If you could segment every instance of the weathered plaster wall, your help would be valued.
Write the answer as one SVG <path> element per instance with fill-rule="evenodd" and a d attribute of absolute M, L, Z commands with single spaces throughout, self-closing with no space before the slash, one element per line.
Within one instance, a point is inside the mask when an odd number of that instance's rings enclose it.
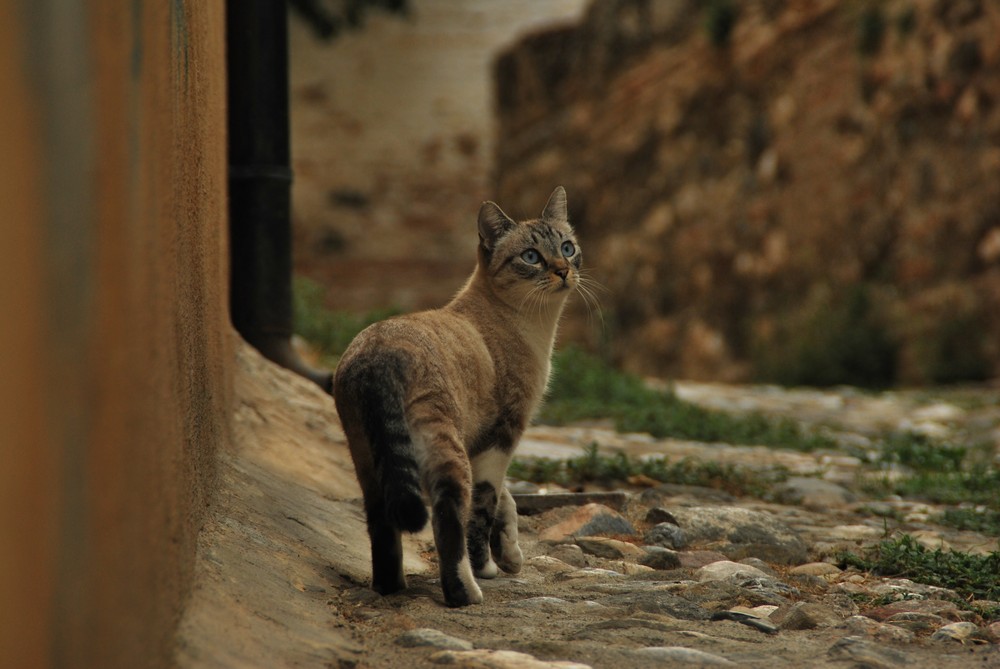
<path fill-rule="evenodd" d="M 3 666 L 151 667 L 171 665 L 174 629 L 189 586 L 195 539 L 213 482 L 215 449 L 228 439 L 232 345 L 228 316 L 225 217 L 225 99 L 223 3 L 217 0 L 125 1 L 0 0 L 0 279 L 0 631 Z"/>

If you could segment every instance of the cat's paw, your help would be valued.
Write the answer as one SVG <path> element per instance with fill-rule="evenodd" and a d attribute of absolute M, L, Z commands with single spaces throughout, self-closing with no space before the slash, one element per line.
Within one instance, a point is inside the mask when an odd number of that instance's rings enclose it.
<path fill-rule="evenodd" d="M 483 602 L 483 595 L 481 589 L 474 580 L 469 583 L 462 582 L 447 584 L 444 588 L 444 597 L 446 605 L 450 607 L 462 607 Z"/>
<path fill-rule="evenodd" d="M 457 572 L 446 573 L 442 570 L 442 584 L 445 603 L 450 607 L 458 607 L 482 603 L 483 599 L 482 592 L 473 575 L 473 571 L 467 557 L 457 565 Z"/>
<path fill-rule="evenodd" d="M 498 562 L 498 567 L 507 573 L 514 574 L 519 573 L 522 567 L 523 561 L 523 554 L 518 544 L 515 542 L 506 545 Z"/>
<path fill-rule="evenodd" d="M 482 567 L 474 570 L 475 576 L 479 578 L 492 579 L 498 575 L 499 571 L 497 564 L 491 557 Z"/>

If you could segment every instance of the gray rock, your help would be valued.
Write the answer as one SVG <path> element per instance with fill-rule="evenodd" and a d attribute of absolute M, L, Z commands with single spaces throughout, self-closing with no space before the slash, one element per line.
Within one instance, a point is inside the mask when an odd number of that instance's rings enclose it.
<path fill-rule="evenodd" d="M 833 609 L 822 604 L 810 602 L 796 602 L 789 605 L 780 607 L 770 615 L 770 620 L 784 630 L 805 630 L 839 625 L 842 621 L 841 616 Z"/>
<path fill-rule="evenodd" d="M 578 536 L 614 536 L 618 535 L 631 536 L 636 534 L 636 530 L 626 518 L 617 512 L 603 505 L 595 503 L 591 503 L 574 510 L 571 515 L 560 522 L 541 531 L 539 537 L 542 541 L 564 542 Z"/>
<path fill-rule="evenodd" d="M 869 669 L 889 669 L 908 664 L 909 660 L 906 654 L 891 648 L 877 644 L 862 637 L 854 636 L 848 636 L 840 639 L 829 648 L 828 655 L 831 659 L 852 661 L 856 665 Z"/>
<path fill-rule="evenodd" d="M 431 655 L 428 659 L 433 663 L 446 665 L 462 669 L 481 669 L 485 667 L 492 669 L 591 669 L 590 665 L 586 665 L 567 661 L 548 661 L 540 660 L 529 654 L 507 650 L 478 649 L 461 651 L 443 650 Z"/>
<path fill-rule="evenodd" d="M 753 567 L 759 570 L 768 576 L 775 578 L 779 578 L 777 572 L 773 569 L 767 563 L 760 559 L 755 557 L 749 557 L 737 561 L 741 564 Z"/>
<path fill-rule="evenodd" d="M 711 620 L 715 621 L 720 620 L 729 620 L 740 623 L 769 634 L 775 634 L 779 632 L 779 627 L 771 622 L 767 619 L 754 614 L 735 610 L 717 612 L 711 616 Z"/>
<path fill-rule="evenodd" d="M 735 663 L 721 656 L 690 648 L 682 647 L 647 647 L 633 651 L 636 655 L 665 663 L 696 667 L 723 666 L 736 666 Z"/>
<path fill-rule="evenodd" d="M 708 620 L 711 614 L 708 610 L 684 597 L 666 592 L 654 590 L 637 592 L 632 591 L 600 599 L 599 603 L 606 606 L 623 608 L 630 612 L 641 611 L 648 613 L 665 614 L 679 619 L 690 620 Z"/>
<path fill-rule="evenodd" d="M 916 611 L 908 611 L 895 614 L 885 619 L 884 622 L 912 632 L 917 633 L 935 630 L 947 623 L 943 618 L 935 614 Z"/>
<path fill-rule="evenodd" d="M 634 527 L 624 518 L 618 515 L 602 514 L 595 516 L 587 523 L 580 528 L 577 534 L 583 536 L 608 535 L 622 535 L 631 536 L 637 533 Z"/>
<path fill-rule="evenodd" d="M 574 544 L 560 544 L 552 547 L 547 550 L 548 555 L 572 566 L 580 568 L 587 566 L 587 559 L 585 554 L 581 548 Z"/>
<path fill-rule="evenodd" d="M 701 507 L 677 508 L 673 513 L 683 530 L 690 545 L 703 544 L 726 555 L 733 561 L 753 556 L 775 564 L 801 564 L 807 560 L 807 547 L 797 533 L 769 513 L 733 507 Z"/>
<path fill-rule="evenodd" d="M 837 484 L 816 478 L 806 477 L 792 477 L 774 489 L 774 499 L 780 503 L 791 505 L 799 505 L 812 509 L 825 509 L 842 507 L 855 501 L 855 496 L 845 488 Z"/>
<path fill-rule="evenodd" d="M 687 538 L 684 530 L 677 525 L 669 522 L 660 522 L 644 534 L 643 541 L 648 545 L 672 549 L 682 549 L 687 546 Z"/>
<path fill-rule="evenodd" d="M 576 538 L 576 543 L 586 554 L 608 559 L 618 560 L 628 558 L 635 559 L 645 555 L 641 548 L 629 543 L 603 537 L 596 537 L 587 536 Z"/>
<path fill-rule="evenodd" d="M 642 491 L 639 495 L 639 502 L 648 505 L 660 505 L 667 499 L 672 497 L 685 496 L 709 503 L 724 504 L 730 503 L 736 500 L 734 496 L 723 491 L 707 487 L 668 483 Z"/>
<path fill-rule="evenodd" d="M 788 603 L 788 599 L 776 589 L 748 587 L 729 581 L 709 581 L 701 583 L 694 584 L 682 590 L 678 591 L 678 595 L 713 611 L 731 609 L 738 606 L 781 605 Z"/>
<path fill-rule="evenodd" d="M 879 641 L 902 643 L 908 643 L 913 641 L 915 636 L 912 632 L 893 625 L 883 624 L 864 616 L 855 615 L 846 619 L 842 625 L 853 635 L 865 635 Z"/>
<path fill-rule="evenodd" d="M 408 631 L 397 637 L 396 644 L 405 647 L 429 647 L 444 650 L 470 650 L 474 647 L 472 643 L 430 628 L 421 628 Z"/>
<path fill-rule="evenodd" d="M 644 521 L 651 524 L 669 523 L 674 525 L 678 525 L 678 522 L 671 512 L 662 507 L 652 507 L 647 513 L 644 519 Z"/>
<path fill-rule="evenodd" d="M 647 554 L 638 560 L 639 564 L 659 570 L 670 570 L 679 568 L 681 565 L 681 561 L 677 553 L 669 549 L 658 546 L 647 546 L 643 548 Z"/>
<path fill-rule="evenodd" d="M 979 627 L 973 623 L 969 622 L 956 622 L 945 625 L 940 628 L 931 636 L 931 640 L 938 641 L 950 641 L 964 643 L 974 638 L 980 631 Z"/>
<path fill-rule="evenodd" d="M 698 570 L 695 576 L 699 581 L 713 581 L 752 578 L 768 578 L 768 575 L 759 569 L 753 566 L 727 561 L 720 561 L 705 566 Z"/>

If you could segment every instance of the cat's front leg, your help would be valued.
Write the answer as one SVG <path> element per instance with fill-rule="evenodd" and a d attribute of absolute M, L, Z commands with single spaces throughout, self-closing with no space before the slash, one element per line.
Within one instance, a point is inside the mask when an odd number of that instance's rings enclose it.
<path fill-rule="evenodd" d="M 498 568 L 491 555 L 490 538 L 494 525 L 497 506 L 497 495 L 493 484 L 488 481 L 479 481 L 473 485 L 472 500 L 472 510 L 467 530 L 467 545 L 470 562 L 474 573 L 477 577 L 491 579 L 498 575 Z"/>
<path fill-rule="evenodd" d="M 516 574 L 522 569 L 523 555 L 518 543 L 518 521 L 516 504 L 506 486 L 502 486 L 496 515 L 490 537 L 490 545 L 493 557 L 500 569 L 508 573 Z"/>

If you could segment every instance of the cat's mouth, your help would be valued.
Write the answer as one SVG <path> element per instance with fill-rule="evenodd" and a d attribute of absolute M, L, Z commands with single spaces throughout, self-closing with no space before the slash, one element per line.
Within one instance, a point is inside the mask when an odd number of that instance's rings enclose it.
<path fill-rule="evenodd" d="M 561 278 L 554 278 L 549 284 L 549 290 L 553 292 L 559 293 L 571 290 L 575 287 L 568 276 Z"/>

